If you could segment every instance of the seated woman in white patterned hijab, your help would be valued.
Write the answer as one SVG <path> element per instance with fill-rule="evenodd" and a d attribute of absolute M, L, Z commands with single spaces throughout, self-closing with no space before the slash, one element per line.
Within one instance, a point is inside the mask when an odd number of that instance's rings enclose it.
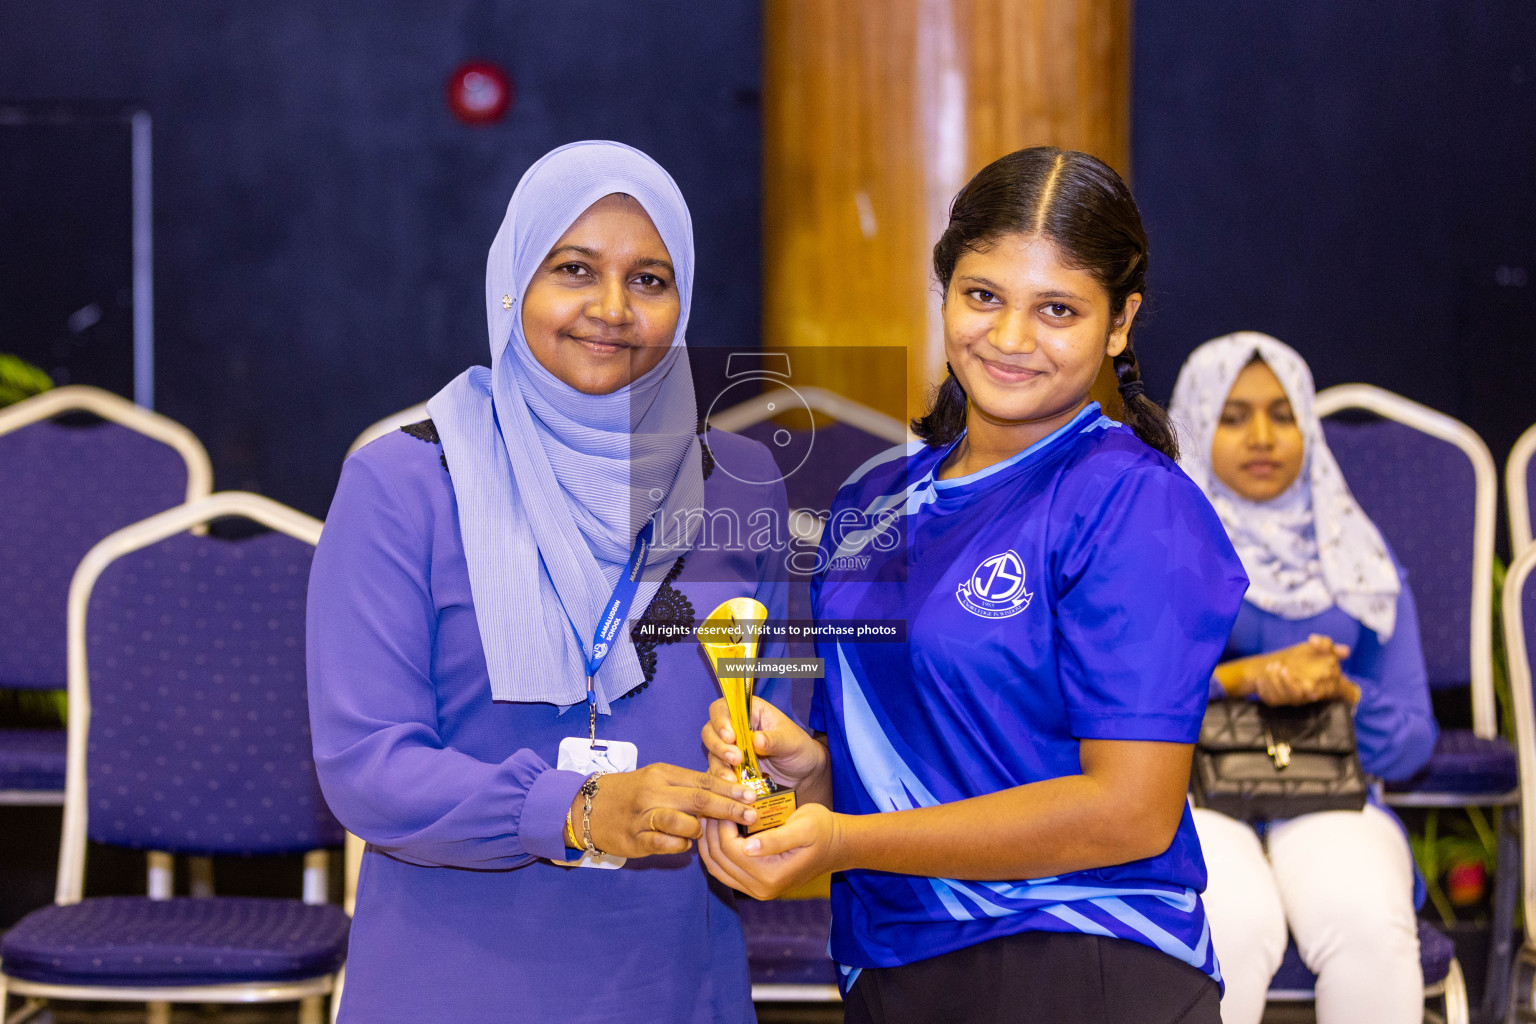
<path fill-rule="evenodd" d="M 1207 342 L 1192 353 L 1180 374 L 1169 411 L 1180 434 L 1181 465 L 1212 501 L 1252 581 L 1212 686 L 1212 697 L 1252 697 L 1272 705 L 1341 698 L 1353 703 L 1359 757 L 1366 772 L 1391 780 L 1409 776 L 1429 758 L 1436 736 L 1415 607 L 1405 575 L 1377 529 L 1351 496 L 1315 414 L 1312 374 L 1297 352 L 1264 333 L 1240 332 Z M 1289 929 L 1307 966 L 1317 975 L 1317 1017 L 1321 1024 L 1418 1022 L 1422 1015 L 1422 984 L 1415 916 L 1416 878 L 1405 832 L 1392 813 L 1372 801 L 1363 810 L 1312 813 L 1268 825 L 1263 841 L 1253 827 L 1208 809 L 1194 811 L 1209 874 L 1205 900 L 1226 985 L 1222 1008 L 1223 1024 L 1258 1024 L 1270 981 L 1281 962 Z"/>

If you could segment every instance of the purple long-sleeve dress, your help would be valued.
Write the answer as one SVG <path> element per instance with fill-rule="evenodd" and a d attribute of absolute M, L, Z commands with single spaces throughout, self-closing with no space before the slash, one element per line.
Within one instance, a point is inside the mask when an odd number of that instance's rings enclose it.
<path fill-rule="evenodd" d="M 352 928 L 341 1019 L 350 1022 L 647 1022 L 735 1024 L 752 1020 L 745 947 L 731 893 L 708 878 L 695 853 L 630 860 L 621 870 L 569 869 L 549 862 L 565 856 L 562 825 L 584 777 L 554 768 L 561 738 L 586 734 L 585 710 L 561 713 L 550 705 L 493 702 L 471 593 L 449 469 L 430 423 L 374 441 L 347 461 L 314 562 L 310 586 L 308 640 L 310 708 L 317 766 L 326 798 L 340 822 L 367 842 Z M 636 742 L 641 764 L 660 761 L 703 770 L 707 762 L 698 735 L 718 690 L 698 642 L 689 636 L 655 647 L 653 680 L 600 716 L 599 736 Z M 668 621 L 694 621 L 728 598 L 754 594 L 776 619 L 784 617 L 783 553 L 717 543 L 695 545 L 647 612 Z M 722 471 L 706 476 L 707 505 L 741 514 L 768 508 L 784 522 L 783 484 L 749 485 Z M 734 459 L 771 458 L 756 442 L 710 431 L 711 448 Z"/>

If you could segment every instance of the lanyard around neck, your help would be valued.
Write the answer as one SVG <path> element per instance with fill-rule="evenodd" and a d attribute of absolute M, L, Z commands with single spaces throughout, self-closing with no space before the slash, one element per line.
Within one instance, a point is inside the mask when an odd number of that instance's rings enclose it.
<path fill-rule="evenodd" d="M 586 655 L 587 702 L 589 709 L 589 739 L 594 745 L 597 708 L 594 679 L 600 668 L 616 644 L 619 630 L 627 618 L 637 592 L 640 578 L 654 535 L 654 519 L 647 522 L 638 535 L 630 557 L 605 607 L 605 613 L 597 625 L 590 650 Z"/>

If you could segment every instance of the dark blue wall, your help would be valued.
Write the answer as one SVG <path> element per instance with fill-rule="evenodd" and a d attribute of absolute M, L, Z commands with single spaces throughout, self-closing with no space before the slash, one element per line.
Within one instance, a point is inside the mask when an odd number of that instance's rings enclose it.
<path fill-rule="evenodd" d="M 690 337 L 695 344 L 755 344 L 760 332 L 760 29 L 758 4 L 745 0 L 700 5 L 686 0 L 548 3 L 530 0 L 316 4 L 299 0 L 266 0 L 255 4 L 0 0 L 0 98 L 141 101 L 154 119 L 157 409 L 190 426 L 211 450 L 218 487 L 255 489 L 317 515 L 325 512 L 348 441 L 374 419 L 427 398 L 468 364 L 488 359 L 483 304 L 483 257 L 521 172 L 546 149 L 580 138 L 611 137 L 646 149 L 674 174 L 691 204 L 700 256 Z M 478 56 L 503 63 L 517 82 L 517 105 L 501 125 L 473 130 L 454 121 L 443 102 L 444 80 L 461 61 Z"/>
<path fill-rule="evenodd" d="M 692 204 L 701 251 L 693 342 L 751 344 L 759 338 L 759 11 L 752 0 L 697 3 L 381 2 L 323 6 L 286 0 L 249 5 L 0 0 L 0 97 L 142 100 L 155 115 L 158 408 L 190 425 L 211 447 L 219 486 L 253 488 L 321 514 L 348 439 L 373 418 L 422 399 L 486 350 L 480 294 L 483 254 L 520 172 L 545 149 L 579 137 L 612 136 L 649 150 L 676 174 Z M 1501 455 L 1536 412 L 1536 131 L 1536 9 L 1524 0 L 1411 0 L 1388 15 L 1365 4 L 1207 5 L 1185 0 L 1138 3 L 1133 90 L 1133 179 L 1153 241 L 1153 305 L 1139 342 L 1153 391 L 1166 398 L 1183 356 L 1203 339 L 1238 328 L 1265 329 L 1300 348 L 1323 385 L 1367 379 L 1470 421 Z M 442 103 L 443 78 L 463 58 L 501 60 L 518 80 L 518 104 L 503 125 L 477 131 L 454 122 Z"/>
<path fill-rule="evenodd" d="M 1239 329 L 1264 330 L 1293 345 L 1310 360 L 1320 387 L 1360 380 L 1390 388 L 1471 423 L 1501 460 L 1516 436 L 1536 419 L 1536 9 L 1528 0 L 1412 0 L 1391 6 L 1316 2 L 1210 5 L 1192 0 L 1146 0 L 1137 4 L 1133 96 L 1133 182 L 1152 241 L 1151 285 L 1156 305 L 1138 343 L 1152 391 L 1166 399 L 1185 354 L 1209 337 Z"/>

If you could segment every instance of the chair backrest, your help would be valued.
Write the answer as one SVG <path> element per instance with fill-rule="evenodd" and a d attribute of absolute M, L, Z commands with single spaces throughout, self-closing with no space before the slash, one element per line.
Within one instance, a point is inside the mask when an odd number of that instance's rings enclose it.
<path fill-rule="evenodd" d="M 346 451 L 348 456 L 372 441 L 402 427 L 428 418 L 426 403 L 423 402 L 380 419 L 366 428 L 354 440 Z"/>
<path fill-rule="evenodd" d="M 307 580 L 321 523 L 266 498 L 231 491 L 183 505 L 112 534 L 88 552 L 72 582 L 68 610 L 70 731 L 58 902 L 74 902 L 82 892 L 84 839 L 171 853 L 212 854 L 291 853 L 341 845 L 343 832 L 324 803 L 314 769 L 307 708 L 304 635 Z M 269 529 L 237 540 L 192 532 L 194 527 L 225 517 L 241 517 Z"/>
<path fill-rule="evenodd" d="M 108 533 L 176 505 L 208 495 L 213 477 L 206 451 L 187 428 L 98 388 L 73 386 L 56 389 L 0 410 L 0 507 L 5 511 L 0 538 L 0 688 L 62 688 L 65 684 L 65 605 L 71 576 L 84 554 Z M 89 425 L 70 425 L 54 418 L 70 413 L 88 413 Z"/>
<path fill-rule="evenodd" d="M 1536 469 L 1532 457 L 1536 452 L 1536 425 L 1523 432 L 1511 450 L 1506 464 L 1505 479 L 1508 517 L 1511 541 L 1511 556 L 1518 556 L 1531 544 L 1533 515 L 1530 502 L 1536 495 L 1536 482 L 1531 475 Z"/>
<path fill-rule="evenodd" d="M 1506 576 L 1502 604 L 1504 632 L 1511 687 L 1511 702 L 1515 727 L 1515 746 L 1518 762 L 1522 833 L 1526 838 L 1521 844 L 1524 914 L 1527 944 L 1536 944 L 1536 697 L 1533 693 L 1533 681 L 1536 677 L 1532 660 L 1536 653 L 1536 577 L 1536 546 L 1528 546 L 1513 562 Z"/>
<path fill-rule="evenodd" d="M 1437 688 L 1470 685 L 1475 733 L 1486 738 L 1498 734 L 1491 670 L 1492 566 L 1498 480 L 1490 452 L 1477 434 L 1459 421 L 1388 391 L 1368 385 L 1352 384 L 1327 389 L 1317 395 L 1317 413 L 1324 418 L 1324 431 L 1351 490 L 1368 516 L 1374 521 L 1405 568 L 1415 597 L 1430 686 Z M 1367 414 L 1362 417 L 1339 415 L 1353 409 Z"/>
<path fill-rule="evenodd" d="M 870 458 L 912 438 L 903 423 L 872 408 L 822 388 L 775 389 L 710 416 L 710 426 L 756 439 L 770 450 L 783 474 L 790 508 L 827 511 L 839 487 L 851 473 Z M 774 417 L 803 408 L 835 422 L 809 429 L 787 429 L 774 422 Z"/>

